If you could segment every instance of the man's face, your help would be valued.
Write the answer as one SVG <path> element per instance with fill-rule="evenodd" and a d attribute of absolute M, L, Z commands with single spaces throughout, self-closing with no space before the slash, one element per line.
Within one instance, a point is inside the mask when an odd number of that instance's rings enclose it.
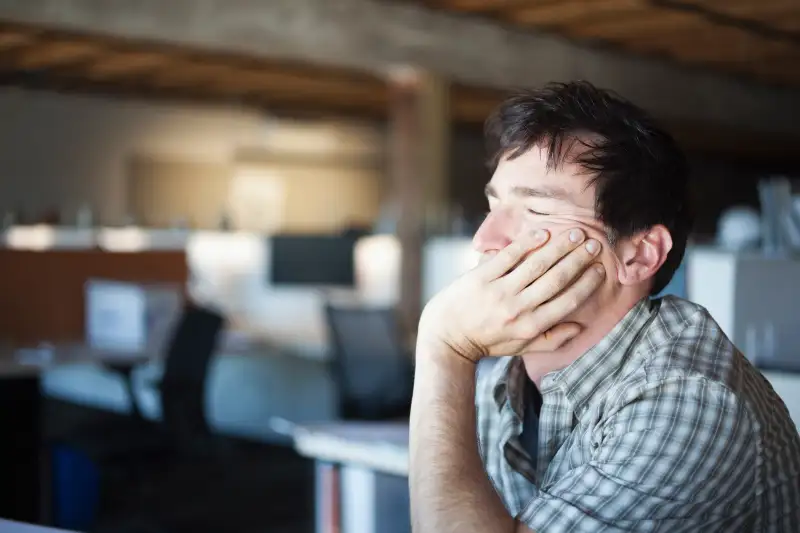
<path fill-rule="evenodd" d="M 490 210 L 487 217 L 474 236 L 473 245 L 485 260 L 504 248 L 523 232 L 530 232 L 537 229 L 548 229 L 552 238 L 573 228 L 582 228 L 588 237 L 598 240 L 603 248 L 597 259 L 605 265 L 607 274 L 604 284 L 609 287 L 616 282 L 616 257 L 608 241 L 606 229 L 595 212 L 595 186 L 587 186 L 591 178 L 580 166 L 566 161 L 555 169 L 547 169 L 547 151 L 535 147 L 517 158 L 500 162 L 486 189 Z M 592 299 L 596 304 L 602 301 L 605 292 L 602 287 Z"/>

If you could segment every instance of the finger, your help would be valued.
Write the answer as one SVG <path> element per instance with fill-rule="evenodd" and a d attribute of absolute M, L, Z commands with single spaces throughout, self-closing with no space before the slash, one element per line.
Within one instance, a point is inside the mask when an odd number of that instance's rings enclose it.
<path fill-rule="evenodd" d="M 525 326 L 529 332 L 542 332 L 548 330 L 574 312 L 600 287 L 606 274 L 602 264 L 597 263 L 585 270 L 581 276 L 570 286 L 559 295 L 534 309 L 521 322 L 528 322 Z"/>
<path fill-rule="evenodd" d="M 562 323 L 556 325 L 542 334 L 532 340 L 532 341 L 525 349 L 526 352 L 531 352 L 554 351 L 561 347 L 567 342 L 577 336 L 582 330 L 581 325 L 574 323 Z"/>
<path fill-rule="evenodd" d="M 578 227 L 562 234 L 549 245 L 534 253 L 530 253 L 519 265 L 504 276 L 502 282 L 509 294 L 516 294 L 522 291 L 545 274 L 549 270 L 578 246 L 585 238 L 585 233 Z"/>
<path fill-rule="evenodd" d="M 520 305 L 527 309 L 532 309 L 550 300 L 563 291 L 580 276 L 599 253 L 601 246 L 598 240 L 589 239 L 583 246 L 579 246 L 551 268 L 534 283 L 524 289 L 520 295 Z"/>
<path fill-rule="evenodd" d="M 504 275 L 521 262 L 524 257 L 532 251 L 541 247 L 549 240 L 549 232 L 545 230 L 537 230 L 536 232 L 526 233 L 519 238 L 512 242 L 488 261 L 478 267 L 478 268 L 487 281 L 492 281 Z"/>

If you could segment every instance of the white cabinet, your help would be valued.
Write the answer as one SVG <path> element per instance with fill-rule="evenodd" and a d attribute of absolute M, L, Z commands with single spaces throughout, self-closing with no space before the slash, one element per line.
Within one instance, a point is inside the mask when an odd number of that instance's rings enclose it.
<path fill-rule="evenodd" d="M 693 248 L 687 251 L 687 290 L 689 299 L 705 307 L 719 324 L 725 333 L 744 354 L 758 366 L 764 368 L 800 371 L 800 260 L 786 257 L 770 257 L 757 253 L 737 253 L 711 248 Z"/>

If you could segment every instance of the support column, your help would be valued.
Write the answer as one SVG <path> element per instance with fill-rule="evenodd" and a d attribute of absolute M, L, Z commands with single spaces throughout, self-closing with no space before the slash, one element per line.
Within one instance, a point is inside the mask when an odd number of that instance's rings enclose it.
<path fill-rule="evenodd" d="M 448 184 L 450 131 L 449 106 L 449 83 L 433 73 L 411 68 L 402 68 L 392 72 L 389 80 L 390 90 L 390 166 L 391 188 L 398 215 L 397 233 L 402 249 L 399 313 L 404 326 L 411 332 L 415 332 L 422 306 L 422 250 L 426 233 L 442 230 L 447 223 L 449 196 Z"/>

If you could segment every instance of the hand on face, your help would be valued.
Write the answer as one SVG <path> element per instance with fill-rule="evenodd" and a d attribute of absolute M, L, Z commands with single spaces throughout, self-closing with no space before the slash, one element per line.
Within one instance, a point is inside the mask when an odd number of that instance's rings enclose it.
<path fill-rule="evenodd" d="M 444 343 L 466 359 L 476 361 L 485 356 L 511 355 L 534 351 L 554 350 L 580 332 L 578 324 L 563 323 L 564 319 L 584 303 L 603 282 L 605 271 L 601 263 L 595 262 L 601 246 L 597 240 L 586 241 L 584 230 L 575 229 L 552 236 L 545 229 L 526 233 L 439 293 L 426 305 L 420 321 L 419 338 L 421 342 Z"/>

